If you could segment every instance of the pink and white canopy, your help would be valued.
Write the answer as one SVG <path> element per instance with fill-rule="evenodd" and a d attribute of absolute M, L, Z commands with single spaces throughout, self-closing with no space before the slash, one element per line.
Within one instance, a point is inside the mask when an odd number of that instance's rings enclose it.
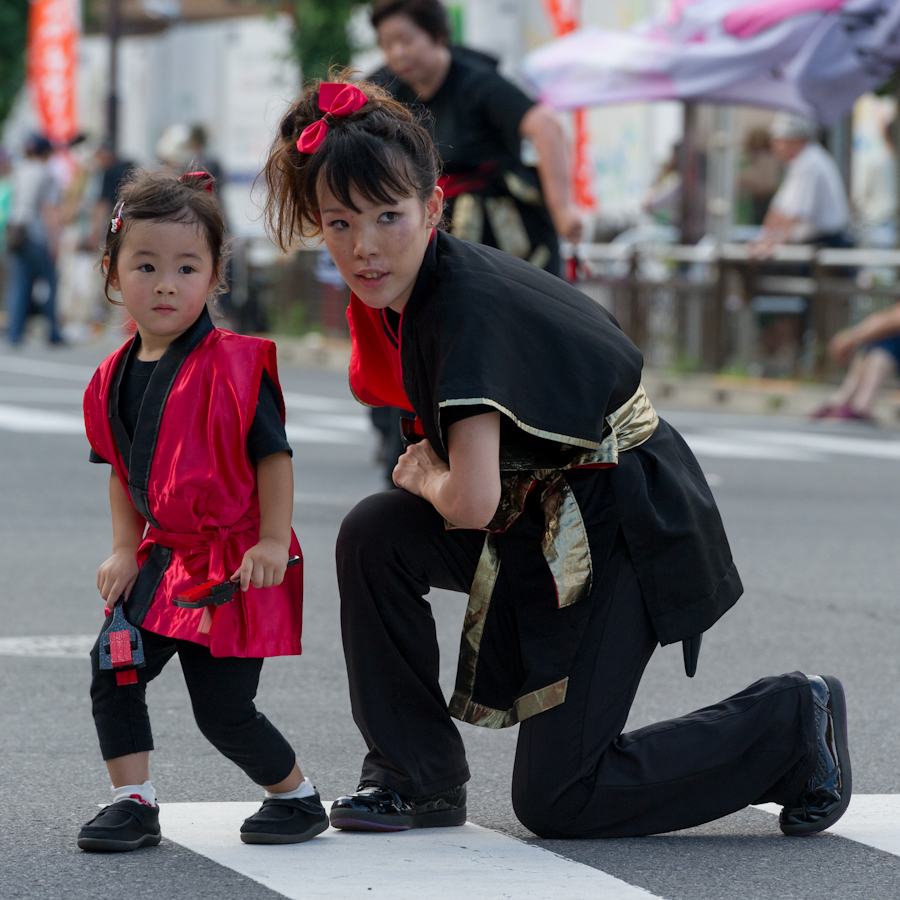
<path fill-rule="evenodd" d="M 860 95 L 881 85 L 900 67 L 900 0 L 672 0 L 670 12 L 663 20 L 645 22 L 626 32 L 585 28 L 550 43 L 525 57 L 522 74 L 535 86 L 544 102 L 561 109 L 634 101 L 676 99 L 761 105 L 789 110 L 829 125 L 846 112 Z"/>

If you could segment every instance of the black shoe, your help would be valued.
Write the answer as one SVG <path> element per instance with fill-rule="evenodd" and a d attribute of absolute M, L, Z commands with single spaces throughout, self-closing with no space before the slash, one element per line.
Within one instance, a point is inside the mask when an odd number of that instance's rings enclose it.
<path fill-rule="evenodd" d="M 848 746 L 845 697 L 843 688 L 839 680 L 833 676 L 809 676 L 814 702 L 816 731 L 818 739 L 818 754 L 815 771 L 804 788 L 797 805 L 783 808 L 779 818 L 779 825 L 784 834 L 793 836 L 817 833 L 831 826 L 843 815 L 849 805 L 852 789 L 851 770 Z"/>
<path fill-rule="evenodd" d="M 106 852 L 118 852 L 134 850 L 146 846 L 154 846 L 160 843 L 159 809 L 157 805 L 151 806 L 129 799 L 124 799 L 105 807 L 91 820 L 81 828 L 76 845 L 83 850 Z"/>
<path fill-rule="evenodd" d="M 379 831 L 399 831 L 417 828 L 463 825 L 466 821 L 466 786 L 462 785 L 421 798 L 406 798 L 387 786 L 373 782 L 361 782 L 356 794 L 339 798 L 332 804 L 330 819 L 333 827 L 348 830 Z"/>
<path fill-rule="evenodd" d="M 270 798 L 264 801 L 259 811 L 245 820 L 240 829 L 241 840 L 246 843 L 265 844 L 276 844 L 299 843 L 309 840 L 328 828 L 328 816 L 320 800 L 320 796 L 317 792 L 310 797 L 289 799 Z"/>

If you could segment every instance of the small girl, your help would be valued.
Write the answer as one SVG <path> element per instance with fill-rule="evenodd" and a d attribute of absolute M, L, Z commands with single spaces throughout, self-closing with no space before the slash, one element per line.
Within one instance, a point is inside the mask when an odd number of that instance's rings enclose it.
<path fill-rule="evenodd" d="M 182 176 L 146 171 L 137 173 L 122 190 L 107 232 L 103 261 L 107 298 L 111 287 L 137 325 L 137 335 L 102 363 L 85 393 L 84 410 L 92 461 L 112 464 L 109 487 L 114 553 L 99 567 L 97 584 L 108 614 L 122 597 L 126 618 L 141 631 L 146 665 L 136 670 L 136 683 L 119 685 L 113 672 L 99 670 L 99 639 L 92 651 L 92 707 L 102 752 L 112 780 L 115 801 L 81 828 L 77 846 L 90 851 L 123 851 L 158 844 L 161 838 L 155 792 L 149 779 L 149 752 L 154 748 L 145 698 L 146 686 L 178 652 L 198 726 L 212 744 L 266 790 L 262 808 L 241 825 L 241 840 L 250 843 L 293 843 L 307 840 L 327 829 L 327 817 L 316 790 L 302 774 L 290 744 L 253 705 L 264 657 L 301 653 L 302 572 L 299 566 L 286 569 L 289 556 L 301 553 L 291 526 L 293 488 L 291 450 L 284 431 L 284 404 L 278 380 L 274 345 L 269 341 L 232 334 L 213 326 L 206 300 L 219 289 L 224 223 L 211 176 L 201 171 Z M 215 608 L 211 624 L 200 624 L 205 611 L 174 607 L 171 599 L 203 581 L 240 581 L 234 601 Z"/>

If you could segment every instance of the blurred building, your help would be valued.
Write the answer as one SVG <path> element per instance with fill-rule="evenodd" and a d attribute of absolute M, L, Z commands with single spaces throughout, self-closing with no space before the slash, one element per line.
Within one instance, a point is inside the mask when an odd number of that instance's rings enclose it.
<path fill-rule="evenodd" d="M 293 20 L 284 13 L 271 14 L 272 7 L 220 0 L 125 0 L 122 5 L 125 35 L 119 39 L 118 85 L 119 111 L 118 143 L 120 155 L 148 165 L 158 159 L 160 138 L 175 126 L 186 132 L 191 126 L 202 125 L 208 138 L 206 154 L 220 163 L 223 179 L 222 193 L 233 232 L 252 237 L 263 233 L 259 212 L 251 201 L 251 188 L 281 112 L 298 91 L 300 73 L 289 52 Z M 82 129 L 94 138 L 105 134 L 109 69 L 109 47 L 106 33 L 86 33 L 82 43 L 79 91 Z"/>

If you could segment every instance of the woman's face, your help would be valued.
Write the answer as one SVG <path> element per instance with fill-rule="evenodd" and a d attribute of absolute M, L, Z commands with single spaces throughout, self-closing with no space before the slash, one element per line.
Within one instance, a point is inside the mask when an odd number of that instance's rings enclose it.
<path fill-rule="evenodd" d="M 324 184 L 320 184 L 318 195 L 322 229 L 326 246 L 346 283 L 362 302 L 375 309 L 391 308 L 397 312 L 402 312 L 411 294 L 433 229 L 441 217 L 443 200 L 442 190 L 436 187 L 425 204 L 416 196 L 400 199 L 389 204 L 372 204 L 353 191 L 350 198 L 358 211 L 343 205 Z"/>
<path fill-rule="evenodd" d="M 428 32 L 418 27 L 406 14 L 396 14 L 381 21 L 377 29 L 378 45 L 385 54 L 389 69 L 404 82 L 412 85 L 429 82 L 441 68 L 443 61 L 444 44 L 436 41 Z"/>

